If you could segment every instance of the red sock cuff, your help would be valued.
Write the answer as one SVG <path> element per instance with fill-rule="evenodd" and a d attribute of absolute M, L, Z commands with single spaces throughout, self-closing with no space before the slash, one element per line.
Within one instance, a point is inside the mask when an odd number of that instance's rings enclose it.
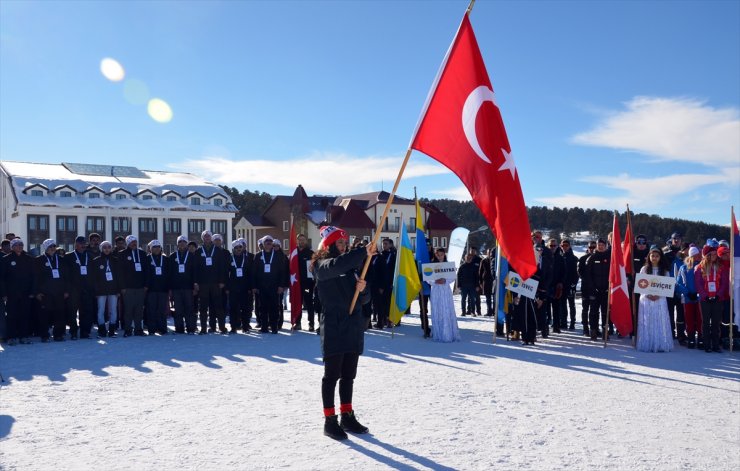
<path fill-rule="evenodd" d="M 329 408 L 325 408 L 323 409 L 325 418 L 326 417 L 328 417 L 336 415 L 335 407 L 331 407 Z"/>
<path fill-rule="evenodd" d="M 343 413 L 348 413 L 353 411 L 352 404 L 350 403 L 348 404 L 341 404 L 340 407 L 340 412 Z"/>

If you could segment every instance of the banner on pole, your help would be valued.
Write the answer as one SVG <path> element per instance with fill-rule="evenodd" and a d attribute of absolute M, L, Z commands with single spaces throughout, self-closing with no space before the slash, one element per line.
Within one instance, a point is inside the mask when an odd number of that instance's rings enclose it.
<path fill-rule="evenodd" d="M 422 264 L 423 282 L 432 283 L 439 279 L 445 279 L 449 282 L 453 282 L 456 278 L 456 267 L 454 262 L 440 262 L 436 263 L 426 263 Z"/>
<path fill-rule="evenodd" d="M 534 299 L 536 296 L 539 281 L 532 279 L 523 280 L 519 274 L 510 271 L 508 274 L 507 283 L 507 289 L 513 292 L 529 298 Z"/>
<path fill-rule="evenodd" d="M 654 295 L 666 297 L 673 297 L 676 282 L 675 278 L 668 276 L 664 276 L 650 275 L 640 273 L 636 275 L 634 292 L 637 293 L 649 295 Z"/>

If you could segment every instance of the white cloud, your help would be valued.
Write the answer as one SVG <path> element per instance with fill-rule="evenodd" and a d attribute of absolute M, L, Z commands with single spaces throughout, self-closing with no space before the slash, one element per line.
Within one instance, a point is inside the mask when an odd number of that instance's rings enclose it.
<path fill-rule="evenodd" d="M 736 166 L 740 160 L 740 112 L 736 107 L 714 108 L 699 100 L 687 98 L 636 97 L 625 104 L 626 110 L 612 112 L 592 130 L 577 135 L 572 138 L 573 143 L 633 151 L 650 155 L 661 161 L 669 160 L 696 163 L 712 166 Z"/>
<path fill-rule="evenodd" d="M 440 190 L 432 191 L 430 193 L 441 197 L 460 201 L 468 201 L 472 200 L 470 193 L 466 187 L 461 184 L 460 186 L 452 188 Z"/>
<path fill-rule="evenodd" d="M 343 154 L 317 153 L 312 156 L 290 160 L 238 160 L 221 157 L 205 157 L 197 159 L 189 159 L 182 163 L 170 165 L 171 167 L 197 174 L 224 185 L 257 185 L 262 184 L 279 185 L 293 189 L 301 183 L 308 192 L 338 194 L 348 194 L 372 191 L 378 181 L 394 182 L 403 161 L 402 157 L 360 157 Z M 450 173 L 447 169 L 437 163 L 418 163 L 412 158 L 408 163 L 403 175 L 403 179 Z"/>
<path fill-rule="evenodd" d="M 654 210 L 662 208 L 671 203 L 678 195 L 695 192 L 699 196 L 694 200 L 715 201 L 708 198 L 712 195 L 728 195 L 728 191 L 735 191 L 740 185 L 740 167 L 734 167 L 717 174 L 681 174 L 650 178 L 640 178 L 632 177 L 628 174 L 622 174 L 615 176 L 591 176 L 580 179 L 584 182 L 599 184 L 611 189 L 620 190 L 620 194 L 612 197 L 590 196 L 569 193 L 564 195 L 538 198 L 536 200 L 549 206 L 570 207 L 576 206 L 585 208 L 612 209 L 624 206 L 628 203 L 638 211 Z"/>

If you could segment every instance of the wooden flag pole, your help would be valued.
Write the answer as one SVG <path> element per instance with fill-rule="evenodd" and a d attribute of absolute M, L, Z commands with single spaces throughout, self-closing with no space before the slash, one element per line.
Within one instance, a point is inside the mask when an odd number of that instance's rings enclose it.
<path fill-rule="evenodd" d="M 403 174 L 408 162 L 412 151 L 410 146 L 407 151 L 391 192 L 388 199 L 380 221 L 376 228 L 376 232 L 371 242 L 371 243 L 376 245 L 382 231 L 378 228 L 382 228 L 386 220 L 396 192 Z M 349 310 L 349 315 L 352 315 L 355 306 L 359 296 L 360 291 L 356 288 Z M 364 280 L 368 270 L 371 258 L 367 257 L 360 276 L 360 279 Z"/>
<path fill-rule="evenodd" d="M 637 273 L 634 272 L 634 264 L 633 265 L 632 292 L 630 296 L 630 302 L 633 324 L 632 343 L 633 347 L 636 347 L 637 323 L 637 311 L 635 305 L 634 286 L 634 282 Z M 628 228 L 631 228 L 631 219 L 629 206 L 627 203 L 627 224 Z M 628 242 L 632 245 L 632 240 Z M 631 259 L 629 263 L 633 263 Z"/>
<path fill-rule="evenodd" d="M 735 246 L 734 225 L 732 223 L 736 221 L 734 213 L 734 206 L 731 206 L 731 223 L 734 226 L 730 228 L 730 265 L 729 288 L 730 293 L 729 320 L 729 342 L 730 352 L 733 352 L 733 331 L 734 309 L 734 304 L 736 301 L 734 298 L 735 280 L 734 282 L 735 274 L 735 259 L 734 255 L 736 250 Z"/>

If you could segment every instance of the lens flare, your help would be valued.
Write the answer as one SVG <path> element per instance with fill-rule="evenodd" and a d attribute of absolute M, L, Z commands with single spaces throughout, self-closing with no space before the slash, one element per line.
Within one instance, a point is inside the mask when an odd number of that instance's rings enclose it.
<path fill-rule="evenodd" d="M 114 59 L 110 58 L 104 58 L 100 64 L 100 70 L 103 76 L 107 79 L 113 82 L 118 82 L 124 79 L 125 73 L 123 66 L 119 62 Z"/>
<path fill-rule="evenodd" d="M 153 120 L 160 123 L 167 123 L 171 121 L 173 116 L 172 110 L 168 103 L 161 99 L 157 98 L 152 98 L 154 99 L 149 100 L 147 108 L 148 113 Z"/>
<path fill-rule="evenodd" d="M 123 93 L 126 100 L 130 103 L 136 105 L 142 105 L 147 103 L 150 97 L 148 86 L 143 81 L 136 79 L 127 79 L 124 83 Z"/>

